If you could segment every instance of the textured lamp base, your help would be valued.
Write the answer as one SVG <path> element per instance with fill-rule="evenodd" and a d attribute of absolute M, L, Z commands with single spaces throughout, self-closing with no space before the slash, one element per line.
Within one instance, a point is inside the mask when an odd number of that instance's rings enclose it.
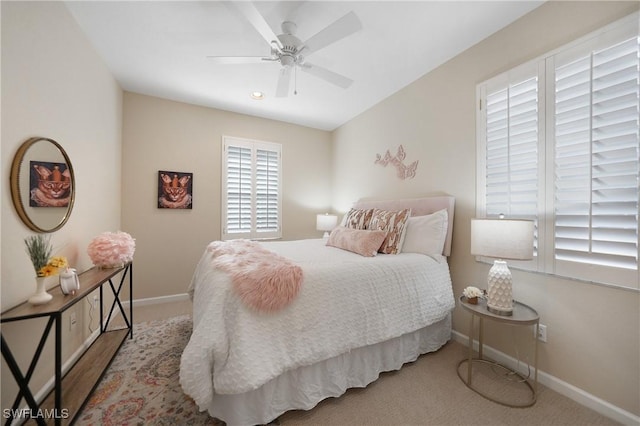
<path fill-rule="evenodd" d="M 488 292 L 487 309 L 494 314 L 506 316 L 511 316 L 513 312 L 512 281 L 512 276 L 505 261 L 496 260 L 489 272 L 488 279 Z"/>

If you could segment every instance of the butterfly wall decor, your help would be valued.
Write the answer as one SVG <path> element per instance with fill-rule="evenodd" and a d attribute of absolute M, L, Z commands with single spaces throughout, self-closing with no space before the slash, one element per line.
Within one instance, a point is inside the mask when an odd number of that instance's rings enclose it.
<path fill-rule="evenodd" d="M 376 159 L 374 163 L 385 167 L 389 164 L 392 164 L 397 169 L 397 177 L 402 180 L 407 179 L 411 179 L 415 177 L 418 164 L 418 160 L 415 161 L 408 165 L 403 164 L 406 157 L 406 153 L 403 146 L 399 145 L 396 155 L 393 157 L 388 149 L 383 158 L 380 154 L 376 154 Z"/>

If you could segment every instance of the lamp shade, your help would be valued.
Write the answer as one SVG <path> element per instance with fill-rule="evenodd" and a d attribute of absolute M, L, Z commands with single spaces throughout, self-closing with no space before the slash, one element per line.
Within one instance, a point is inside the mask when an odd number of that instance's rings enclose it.
<path fill-rule="evenodd" d="M 337 223 L 337 216 L 330 214 L 318 214 L 316 222 L 316 229 L 319 231 L 331 231 L 336 227 Z"/>
<path fill-rule="evenodd" d="M 533 259 L 533 246 L 534 226 L 533 221 L 529 220 L 505 219 L 472 219 L 471 224 L 471 254 L 502 259 L 525 260 Z"/>

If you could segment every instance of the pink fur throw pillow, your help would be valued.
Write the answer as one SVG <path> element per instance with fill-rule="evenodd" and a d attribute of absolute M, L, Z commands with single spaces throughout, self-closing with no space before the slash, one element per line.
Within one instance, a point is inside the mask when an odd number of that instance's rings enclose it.
<path fill-rule="evenodd" d="M 386 237 L 387 232 L 380 230 L 376 231 L 366 230 L 360 230 L 344 227 L 336 227 L 331 233 L 326 245 L 346 250 L 368 257 L 376 256 L 378 250 Z"/>

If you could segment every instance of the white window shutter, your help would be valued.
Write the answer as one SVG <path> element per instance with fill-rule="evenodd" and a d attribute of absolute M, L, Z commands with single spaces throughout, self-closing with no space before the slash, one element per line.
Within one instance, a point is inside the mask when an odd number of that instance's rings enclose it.
<path fill-rule="evenodd" d="M 486 93 L 483 97 L 484 110 L 481 115 L 483 122 L 479 123 L 479 131 L 484 133 L 484 157 L 478 167 L 485 174 L 478 179 L 484 183 L 478 203 L 481 207 L 478 212 L 478 217 L 498 217 L 501 213 L 507 217 L 533 220 L 535 225 L 534 246 L 534 260 L 525 262 L 509 262 L 514 266 L 530 270 L 537 270 L 539 261 L 538 257 L 540 177 L 540 132 L 543 127 L 539 112 L 541 103 L 539 92 L 540 83 L 537 66 L 526 66 L 507 78 L 499 78 L 485 86 L 481 93 Z"/>
<path fill-rule="evenodd" d="M 258 149 L 256 152 L 257 161 L 256 166 L 256 232 L 263 235 L 267 233 L 271 234 L 279 231 L 280 217 L 279 195 L 280 191 L 280 153 L 272 150 Z"/>
<path fill-rule="evenodd" d="M 603 269 L 600 277 L 594 277 L 594 268 L 584 266 L 591 265 L 637 271 L 638 263 L 638 241 L 640 138 L 639 140 L 640 116 L 639 90 L 640 84 L 639 39 L 637 36 L 623 42 L 590 53 L 569 63 L 555 66 L 555 195 L 555 234 L 554 245 L 557 273 L 621 285 L 629 285 L 628 280 L 637 280 L 637 273 L 625 274 L 612 274 Z"/>
<path fill-rule="evenodd" d="M 486 216 L 491 217 L 502 213 L 510 217 L 537 219 L 538 175 L 538 80 L 535 76 L 526 80 L 511 84 L 501 90 L 488 94 L 486 98 Z"/>
<path fill-rule="evenodd" d="M 251 232 L 252 224 L 252 155 L 251 148 L 232 145 L 227 145 L 225 150 L 226 164 L 226 220 L 224 226 L 223 233 L 236 236 L 238 239 L 241 235 L 245 237 Z"/>

